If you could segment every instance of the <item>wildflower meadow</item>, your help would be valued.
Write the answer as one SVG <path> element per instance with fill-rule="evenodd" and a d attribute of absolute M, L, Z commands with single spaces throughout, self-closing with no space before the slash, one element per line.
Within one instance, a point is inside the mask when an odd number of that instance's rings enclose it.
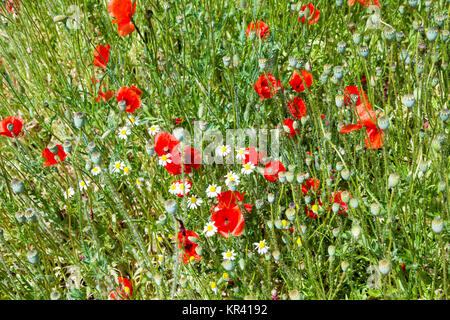
<path fill-rule="evenodd" d="M 280 0 L 7 0 L 0 3 L 0 300 L 448 300 L 449 242 L 449 72 L 449 0 L 326 0 L 302 1 Z"/>

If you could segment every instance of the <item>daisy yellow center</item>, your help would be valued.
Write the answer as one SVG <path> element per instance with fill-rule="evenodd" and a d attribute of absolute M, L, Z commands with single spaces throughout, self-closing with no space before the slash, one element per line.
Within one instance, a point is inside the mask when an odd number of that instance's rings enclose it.
<path fill-rule="evenodd" d="M 296 241 L 299 246 L 302 244 L 301 239 L 299 238 L 297 238 L 297 241 Z"/>
<path fill-rule="evenodd" d="M 162 157 L 161 157 L 163 161 L 167 161 L 167 156 L 166 155 L 162 155 Z"/>
<path fill-rule="evenodd" d="M 125 135 L 127 131 L 125 130 L 121 130 L 121 134 L 124 135 Z"/>
<path fill-rule="evenodd" d="M 171 234 L 169 234 L 168 237 L 170 239 L 174 236 Z"/>
<path fill-rule="evenodd" d="M 229 177 L 229 181 L 234 181 L 235 180 L 234 177 Z"/>
<path fill-rule="evenodd" d="M 155 127 L 151 127 L 150 130 L 151 131 L 155 131 L 157 129 Z"/>
<path fill-rule="evenodd" d="M 191 203 L 195 204 L 197 201 L 198 200 L 194 197 L 191 197 L 190 199 Z"/>
<path fill-rule="evenodd" d="M 71 192 L 71 190 L 67 190 L 67 192 L 65 192 L 69 195 Z"/>
<path fill-rule="evenodd" d="M 210 189 L 211 192 L 215 192 L 216 190 L 217 189 L 213 186 L 211 186 Z"/>
<path fill-rule="evenodd" d="M 223 279 L 225 279 L 225 280 L 229 278 L 228 272 L 227 274 L 226 271 L 223 275 Z"/>
<path fill-rule="evenodd" d="M 192 257 L 191 255 L 190 260 L 192 263 L 195 259 L 195 257 L 193 256 Z"/>
<path fill-rule="evenodd" d="M 163 240 L 162 237 L 158 236 L 157 240 L 160 242 Z"/>
<path fill-rule="evenodd" d="M 231 252 L 227 252 L 226 255 L 229 259 L 230 258 L 232 257 L 232 253 Z"/>
<path fill-rule="evenodd" d="M 129 119 L 131 123 L 134 123 L 135 122 L 135 118 L 132 117 Z"/>
<path fill-rule="evenodd" d="M 139 179 L 137 179 L 136 182 L 138 185 L 142 184 L 142 181 Z"/>
<path fill-rule="evenodd" d="M 176 185 L 171 185 L 170 189 L 171 187 L 171 190 L 175 190 L 176 189 Z"/>
<path fill-rule="evenodd" d="M 316 212 L 317 210 L 318 212 L 318 205 L 313 205 L 312 207 L 312 211 Z"/>
<path fill-rule="evenodd" d="M 124 290 L 126 294 L 130 293 L 130 288 L 126 286 L 125 285 Z"/>
<path fill-rule="evenodd" d="M 158 259 L 160 262 L 163 261 L 163 257 L 158 257 Z"/>
<path fill-rule="evenodd" d="M 244 150 L 240 149 L 242 150 L 239 150 L 239 155 L 243 155 L 244 154 Z"/>
<path fill-rule="evenodd" d="M 282 222 L 283 227 L 286 227 L 287 225 L 287 221 L 283 219 L 281 222 Z"/>
<path fill-rule="evenodd" d="M 222 152 L 226 152 L 227 148 L 226 147 L 222 147 Z"/>
<path fill-rule="evenodd" d="M 97 172 L 98 170 L 97 166 L 96 168 L 93 169 L 94 172 Z"/>
<path fill-rule="evenodd" d="M 121 164 L 120 163 L 116 163 L 115 166 L 115 168 L 119 169 L 121 166 Z"/>
<path fill-rule="evenodd" d="M 244 166 L 245 170 L 249 170 L 250 169 L 250 165 L 248 164 L 247 164 Z"/>
<path fill-rule="evenodd" d="M 83 181 L 81 181 L 80 185 L 82 186 L 86 186 L 86 183 Z"/>
<path fill-rule="evenodd" d="M 210 225 L 208 225 L 207 228 L 208 231 L 212 231 L 213 229 L 214 228 Z"/>
<path fill-rule="evenodd" d="M 210 284 L 211 288 L 213 288 L 213 289 L 217 287 L 216 283 L 215 282 L 211 282 L 211 286 Z"/>
<path fill-rule="evenodd" d="M 125 174 L 126 173 L 130 172 L 130 168 L 126 166 L 125 166 L 123 170 L 124 170 Z"/>
<path fill-rule="evenodd" d="M 265 243 L 264 242 L 260 242 L 259 245 L 260 248 L 265 248 Z"/>

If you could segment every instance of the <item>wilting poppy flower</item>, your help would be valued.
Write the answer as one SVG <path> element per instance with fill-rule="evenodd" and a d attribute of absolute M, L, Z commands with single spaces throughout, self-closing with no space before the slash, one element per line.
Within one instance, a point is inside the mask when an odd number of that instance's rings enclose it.
<path fill-rule="evenodd" d="M 339 191 L 335 193 L 334 194 L 329 201 L 332 203 L 336 203 L 340 204 L 340 207 L 338 213 L 342 215 L 343 214 L 347 214 L 348 207 L 346 203 L 342 201 L 341 196 L 341 195 L 343 191 Z"/>
<path fill-rule="evenodd" d="M 242 164 L 252 163 L 253 165 L 258 166 L 259 164 L 262 160 L 265 155 L 267 155 L 267 152 L 263 151 L 264 152 L 258 152 L 255 147 L 247 147 L 245 150 L 245 154 L 243 159 L 242 160 Z"/>
<path fill-rule="evenodd" d="M 289 135 L 290 138 L 294 137 L 296 133 L 300 132 L 300 130 L 294 128 L 294 120 L 292 119 L 285 119 L 284 122 L 283 121 L 285 128 L 286 126 L 285 132 L 282 133 L 288 133 Z M 289 132 L 287 132 L 286 128 L 287 129 L 289 130 Z"/>
<path fill-rule="evenodd" d="M 42 155 L 46 160 L 46 162 L 42 165 L 46 166 L 50 166 L 59 163 L 57 162 L 61 162 L 65 159 L 66 155 L 66 154 L 61 145 L 56 145 L 57 149 L 57 154 L 58 156 L 60 161 L 57 161 L 55 158 L 56 154 L 52 153 L 49 148 L 45 148 L 42 153 Z"/>
<path fill-rule="evenodd" d="M 312 189 L 315 193 L 318 190 L 320 185 L 320 181 L 318 179 L 312 178 L 308 178 L 302 185 L 302 191 L 305 196 L 308 192 L 308 191 Z"/>
<path fill-rule="evenodd" d="M 107 101 L 111 99 L 114 95 L 115 92 L 110 90 L 106 90 L 106 91 L 104 94 L 102 87 L 104 88 L 106 84 L 102 83 L 99 88 L 98 95 L 94 100 L 96 102 L 102 101 Z M 92 78 L 91 77 L 92 83 L 95 86 L 99 81 L 98 79 Z M 93 92 L 92 88 L 91 91 L 92 92 Z"/>
<path fill-rule="evenodd" d="M 257 35 L 262 39 L 267 39 L 267 37 L 270 33 L 268 25 L 265 22 L 261 21 L 257 21 L 255 25 L 255 22 L 251 22 L 250 25 L 249 23 L 246 29 L 246 35 L 248 38 L 250 31 L 251 31 L 255 30 Z"/>
<path fill-rule="evenodd" d="M 132 283 L 127 279 L 123 277 L 118 277 L 118 281 L 121 286 L 121 287 L 116 289 L 110 293 L 110 298 L 116 300 L 121 300 L 124 298 L 128 299 L 132 296 L 133 290 Z"/>
<path fill-rule="evenodd" d="M 97 66 L 101 68 L 105 69 L 107 64 L 109 60 L 109 56 L 110 46 L 108 43 L 105 48 L 105 46 L 97 46 L 94 52 L 94 60 L 93 65 Z"/>
<path fill-rule="evenodd" d="M 22 129 L 24 122 L 22 119 L 14 116 L 11 116 L 4 119 L 0 122 L 0 135 L 8 137 L 15 137 L 19 136 L 22 132 Z"/>
<path fill-rule="evenodd" d="M 179 233 L 178 231 L 178 246 L 181 250 L 180 255 L 180 259 L 184 264 L 188 264 L 192 256 L 192 260 L 199 261 L 201 260 L 201 258 L 196 251 L 198 245 L 190 240 L 189 241 L 189 237 L 194 237 L 199 239 L 199 236 L 193 231 L 189 230 L 185 230 L 184 226 Z"/>
<path fill-rule="evenodd" d="M 108 4 L 108 14 L 116 19 L 112 19 L 112 23 L 118 23 L 118 32 L 119 36 L 125 36 L 131 33 L 135 30 L 135 27 L 131 20 L 132 16 L 135 12 L 136 8 L 136 1 L 132 4 L 132 0 L 110 0 Z"/>
<path fill-rule="evenodd" d="M 298 97 L 295 97 L 292 101 L 288 101 L 287 103 L 291 114 L 294 118 L 299 119 L 306 115 L 306 106 L 304 100 Z"/>
<path fill-rule="evenodd" d="M 369 103 L 365 104 L 361 104 L 356 107 L 359 120 L 357 124 L 352 124 L 346 125 L 342 127 L 340 133 L 344 134 L 361 129 L 365 126 L 368 137 L 365 137 L 365 142 L 366 148 L 371 149 L 377 149 L 383 147 L 383 132 L 374 121 L 377 119 L 375 112 Z"/>
<path fill-rule="evenodd" d="M 256 82 L 254 86 L 255 91 L 257 92 L 260 97 L 260 100 L 264 100 L 264 98 L 268 99 L 273 97 L 273 95 L 277 92 L 279 88 L 283 89 L 283 87 L 280 81 L 281 80 L 276 80 L 274 76 L 272 74 L 268 73 L 260 76 Z"/>
<path fill-rule="evenodd" d="M 309 4 L 303 6 L 300 10 L 301 12 L 305 13 L 305 11 L 308 11 L 309 12 L 309 16 L 305 18 L 305 14 L 303 17 L 299 17 L 299 21 L 303 23 L 303 24 L 307 23 L 310 25 L 314 24 L 317 22 L 318 22 L 320 15 L 320 11 L 314 7 L 315 6 L 311 3 L 307 3 Z"/>
<path fill-rule="evenodd" d="M 217 228 L 217 232 L 223 236 L 223 237 L 228 238 L 229 234 L 235 236 L 239 236 L 242 234 L 245 224 L 245 220 L 243 216 L 239 207 L 236 206 L 232 208 L 224 208 L 212 213 L 211 219 L 214 223 Z"/>
<path fill-rule="evenodd" d="M 363 100 L 361 98 L 362 95 L 365 103 L 368 103 L 368 99 L 367 95 L 363 89 L 359 89 L 355 86 L 346 86 L 344 89 L 344 100 L 347 105 L 352 105 L 353 103 L 351 96 L 358 96 L 358 99 L 355 104 L 358 105 L 362 103 L 363 103 Z"/>
<path fill-rule="evenodd" d="M 278 174 L 281 172 L 286 171 L 286 170 L 283 165 L 280 161 L 272 161 L 270 162 L 269 162 L 265 165 L 264 174 L 265 179 L 272 182 L 278 180 Z"/>
<path fill-rule="evenodd" d="M 356 0 L 357 2 L 366 7 L 369 7 L 371 5 L 377 6 L 377 7 L 381 8 L 381 5 L 379 0 Z M 348 0 L 348 4 L 349 6 L 353 6 L 355 4 L 355 0 Z"/>
<path fill-rule="evenodd" d="M 305 89 L 305 85 L 309 88 L 312 84 L 313 80 L 312 75 L 308 71 L 302 70 L 300 72 L 300 76 L 298 72 L 294 70 L 290 80 L 289 83 L 291 85 L 292 89 L 298 92 L 303 92 Z"/>
<path fill-rule="evenodd" d="M 125 87 L 121 87 L 117 92 L 117 102 L 120 103 L 121 101 L 125 101 L 126 105 L 125 111 L 130 113 L 134 113 L 135 110 L 141 107 L 141 103 L 140 96 L 142 93 L 142 91 L 134 86 L 129 87 L 131 88 Z"/>
<path fill-rule="evenodd" d="M 234 208 L 237 204 L 238 203 L 242 203 L 247 213 L 250 213 L 252 209 L 253 205 L 243 203 L 244 199 L 245 191 L 242 195 L 237 191 L 234 192 L 234 194 L 231 190 L 227 190 L 229 191 L 222 192 L 217 195 L 218 204 L 211 207 L 211 212 L 213 213 L 219 210 L 226 208 Z"/>

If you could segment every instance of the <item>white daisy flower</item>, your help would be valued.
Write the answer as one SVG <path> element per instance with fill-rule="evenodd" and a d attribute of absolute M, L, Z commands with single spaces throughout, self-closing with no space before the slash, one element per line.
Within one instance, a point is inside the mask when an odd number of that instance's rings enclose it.
<path fill-rule="evenodd" d="M 101 173 L 101 171 L 102 171 L 100 167 L 96 166 L 97 167 L 92 168 L 91 173 L 95 176 Z"/>
<path fill-rule="evenodd" d="M 180 195 L 184 195 L 189 194 L 191 187 L 191 185 L 186 183 L 177 183 L 177 190 L 176 194 Z"/>
<path fill-rule="evenodd" d="M 266 254 L 269 250 L 271 248 L 267 245 L 265 240 L 262 240 L 262 241 L 254 243 L 259 254 L 262 255 Z"/>
<path fill-rule="evenodd" d="M 126 121 L 128 126 L 138 126 L 140 124 L 140 120 L 139 116 L 132 116 L 130 115 Z"/>
<path fill-rule="evenodd" d="M 234 250 L 228 250 L 224 252 L 222 252 L 223 259 L 226 260 L 235 260 L 236 255 L 237 255 Z"/>
<path fill-rule="evenodd" d="M 80 191 L 87 190 L 88 185 L 89 187 L 89 182 L 81 181 L 79 183 L 79 187 Z"/>
<path fill-rule="evenodd" d="M 123 167 L 123 174 L 125 175 L 129 175 L 131 171 L 131 167 L 126 165 Z"/>
<path fill-rule="evenodd" d="M 220 156 L 227 156 L 231 151 L 231 147 L 228 145 L 224 145 L 222 146 L 218 146 L 220 147 L 216 148 L 216 153 Z"/>
<path fill-rule="evenodd" d="M 216 281 L 215 283 L 214 281 L 210 283 L 210 287 L 213 292 L 216 293 L 218 292 Z"/>
<path fill-rule="evenodd" d="M 249 154 L 249 151 L 244 148 L 239 148 L 236 152 L 236 159 L 240 160 L 244 160 L 245 159 L 245 155 Z"/>
<path fill-rule="evenodd" d="M 74 189 L 71 187 L 70 187 L 65 191 L 64 195 L 65 199 L 71 198 L 75 193 Z"/>
<path fill-rule="evenodd" d="M 206 237 L 210 237 L 214 235 L 217 231 L 217 227 L 213 224 L 215 223 L 211 221 L 205 225 L 203 233 L 204 233 Z"/>
<path fill-rule="evenodd" d="M 251 174 L 253 171 L 255 167 L 255 165 L 253 163 L 249 162 L 245 164 L 244 164 L 241 170 L 241 173 L 247 175 Z"/>
<path fill-rule="evenodd" d="M 169 193 L 173 195 L 176 195 L 178 192 L 179 188 L 179 184 L 178 182 L 174 182 L 170 185 L 169 189 Z"/>
<path fill-rule="evenodd" d="M 212 184 L 214 185 L 209 185 L 206 191 L 208 197 L 211 198 L 217 197 L 218 194 L 221 193 L 221 187 L 216 185 L 217 184 Z"/>
<path fill-rule="evenodd" d="M 152 136 L 154 136 L 160 131 L 160 127 L 158 125 L 154 125 L 152 126 L 148 129 L 148 133 Z"/>
<path fill-rule="evenodd" d="M 139 177 L 136 179 L 136 184 L 138 188 L 142 187 L 143 184 L 145 180 L 143 179 L 145 178 Z"/>
<path fill-rule="evenodd" d="M 157 260 L 160 265 L 162 264 L 164 260 L 164 256 L 162 255 L 158 255 L 158 256 Z"/>
<path fill-rule="evenodd" d="M 123 127 L 119 129 L 119 133 L 118 135 L 120 139 L 127 139 L 128 135 L 130 135 L 131 132 L 129 128 L 127 127 Z"/>
<path fill-rule="evenodd" d="M 167 166 L 165 165 L 172 162 L 171 156 L 170 152 L 169 154 L 163 154 L 163 155 L 159 157 L 159 164 L 163 166 Z"/>
<path fill-rule="evenodd" d="M 195 209 L 199 207 L 203 202 L 204 201 L 200 198 L 194 195 L 191 195 L 191 196 L 187 198 L 187 204 L 188 208 L 193 209 Z"/>
<path fill-rule="evenodd" d="M 119 173 L 124 166 L 125 165 L 124 163 L 120 161 L 116 161 L 113 166 L 112 171 L 114 173 Z"/>
<path fill-rule="evenodd" d="M 240 179 L 238 175 L 231 171 L 224 177 L 226 178 L 225 183 L 228 187 L 232 182 L 235 182 L 237 186 L 238 185 L 240 181 Z"/>

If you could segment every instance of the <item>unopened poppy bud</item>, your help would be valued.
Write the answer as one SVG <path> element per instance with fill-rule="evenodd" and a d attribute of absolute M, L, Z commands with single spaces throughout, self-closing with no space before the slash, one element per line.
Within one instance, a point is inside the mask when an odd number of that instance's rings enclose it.
<path fill-rule="evenodd" d="M 352 208 L 354 209 L 358 208 L 359 204 L 359 203 L 358 199 L 354 198 L 352 198 L 349 203 Z"/>
<path fill-rule="evenodd" d="M 438 76 L 434 76 L 431 80 L 431 83 L 432 87 L 436 87 L 439 82 L 439 78 Z"/>
<path fill-rule="evenodd" d="M 440 192 L 444 192 L 446 189 L 446 182 L 444 181 L 442 181 L 438 183 L 438 189 Z"/>
<path fill-rule="evenodd" d="M 336 85 L 337 84 L 339 83 L 339 79 L 335 77 L 337 76 L 333 75 L 330 80 L 331 80 L 332 83 Z"/>
<path fill-rule="evenodd" d="M 400 8 L 398 9 L 401 15 L 402 13 L 402 16 L 405 12 L 405 6 L 402 5 L 398 7 Z"/>
<path fill-rule="evenodd" d="M 443 122 L 446 122 L 448 119 L 450 115 L 450 110 L 448 109 L 442 109 L 440 112 L 440 117 Z"/>
<path fill-rule="evenodd" d="M 73 122 L 75 127 L 79 129 L 83 128 L 86 120 L 86 117 L 84 113 L 82 112 L 76 112 L 74 115 Z"/>
<path fill-rule="evenodd" d="M 281 254 L 279 250 L 274 250 L 272 253 L 273 258 L 277 261 L 279 261 L 281 257 Z"/>
<path fill-rule="evenodd" d="M 335 248 L 336 250 L 335 246 L 331 245 L 329 246 L 328 247 L 328 253 L 330 256 L 334 256 L 335 254 Z"/>
<path fill-rule="evenodd" d="M 332 208 L 333 213 L 338 213 L 340 209 L 340 204 L 338 203 L 333 203 Z"/>
<path fill-rule="evenodd" d="M 222 265 L 223 268 L 227 271 L 233 271 L 235 267 L 233 262 L 230 260 L 224 260 L 221 265 Z"/>
<path fill-rule="evenodd" d="M 437 138 L 436 136 L 432 141 L 431 143 L 431 147 L 437 152 L 439 152 L 441 149 L 441 144 Z"/>
<path fill-rule="evenodd" d="M 24 215 L 27 220 L 28 223 L 32 223 L 37 222 L 37 217 L 35 212 L 32 208 L 28 208 L 25 212 L 25 214 Z"/>
<path fill-rule="evenodd" d="M 128 103 L 124 100 L 122 100 L 118 102 L 118 106 L 121 111 L 125 111 L 127 104 Z"/>
<path fill-rule="evenodd" d="M 346 181 L 350 179 L 350 171 L 346 168 L 345 168 L 341 171 L 341 175 L 342 179 L 346 180 Z"/>
<path fill-rule="evenodd" d="M 426 34 L 427 39 L 432 42 L 435 41 L 439 33 L 439 32 L 438 28 L 434 27 L 432 27 L 427 29 Z"/>
<path fill-rule="evenodd" d="M 359 239 L 361 232 L 361 227 L 357 225 L 354 225 L 351 230 L 351 233 L 354 239 L 357 240 Z"/>
<path fill-rule="evenodd" d="M 357 46 L 360 43 L 361 39 L 361 34 L 357 32 L 355 32 L 352 36 L 353 43 L 354 42 Z"/>
<path fill-rule="evenodd" d="M 264 201 L 261 199 L 257 199 L 255 202 L 255 206 L 257 210 L 260 210 L 264 205 Z"/>
<path fill-rule="evenodd" d="M 197 244 L 199 243 L 199 239 L 198 238 L 193 236 L 189 236 L 188 239 L 190 241 Z"/>
<path fill-rule="evenodd" d="M 372 203 L 370 207 L 371 214 L 375 216 L 378 216 L 380 212 L 380 207 L 379 203 Z"/>
<path fill-rule="evenodd" d="M 15 213 L 15 217 L 16 219 L 19 223 L 23 223 L 25 220 L 25 213 L 23 211 L 19 211 Z"/>
<path fill-rule="evenodd" d="M 236 54 L 234 54 L 233 57 L 233 67 L 237 68 L 240 64 L 240 60 L 241 61 L 239 56 Z M 256 32 L 255 35 L 256 37 Z"/>
<path fill-rule="evenodd" d="M 279 219 L 278 219 L 274 221 L 274 224 L 277 229 L 283 229 L 283 224 L 281 220 Z"/>
<path fill-rule="evenodd" d="M 229 67 L 231 63 L 231 57 L 227 56 L 225 56 L 222 58 L 223 62 L 223 63 L 225 67 Z"/>
<path fill-rule="evenodd" d="M 16 178 L 15 178 L 11 180 L 11 187 L 13 191 L 15 194 L 19 194 L 23 192 L 25 188 L 25 187 L 24 183 L 20 180 Z"/>
<path fill-rule="evenodd" d="M 291 208 L 287 209 L 285 213 L 288 220 L 290 221 L 294 221 L 296 217 L 296 213 L 295 209 Z"/>
<path fill-rule="evenodd" d="M 171 198 L 164 203 L 164 207 L 168 214 L 172 215 L 176 214 L 177 210 L 177 202 Z"/>
<path fill-rule="evenodd" d="M 96 151 L 92 153 L 91 152 L 91 157 L 90 157 L 92 162 L 96 165 L 97 165 L 97 166 L 101 164 L 102 156 L 100 152 Z"/>
<path fill-rule="evenodd" d="M 363 45 L 359 47 L 359 50 L 362 57 L 367 58 L 369 54 L 369 47 L 364 45 Z"/>
<path fill-rule="evenodd" d="M 265 58 L 261 58 L 258 60 L 259 68 L 262 70 L 260 71 L 264 71 L 267 67 L 267 59 Z"/>
<path fill-rule="evenodd" d="M 338 52 L 342 54 L 345 53 L 347 45 L 348 44 L 344 41 L 340 41 L 337 45 L 337 48 Z"/>
<path fill-rule="evenodd" d="M 324 72 L 323 72 L 325 75 L 329 75 L 331 73 L 332 69 L 332 65 L 330 64 L 325 64 L 324 67 Z"/>
<path fill-rule="evenodd" d="M 50 295 L 50 300 L 61 300 L 61 294 L 57 291 L 53 291 Z"/>
<path fill-rule="evenodd" d="M 289 299 L 292 300 L 302 300 L 302 297 L 298 290 L 291 290 L 289 293 Z"/>
<path fill-rule="evenodd" d="M 301 121 L 302 126 L 307 125 L 305 124 L 309 121 L 309 117 L 308 115 L 303 117 L 302 117 L 300 121 Z"/>
<path fill-rule="evenodd" d="M 343 272 L 346 272 L 347 271 L 349 267 L 349 263 L 347 261 L 343 261 L 341 264 L 341 268 Z"/>
<path fill-rule="evenodd" d="M 441 65 L 442 70 L 447 71 L 448 67 L 448 63 L 444 61 L 443 62 L 442 60 Z"/>
<path fill-rule="evenodd" d="M 268 201 L 269 203 L 273 203 L 275 199 L 275 195 L 273 193 L 269 193 L 268 196 Z"/>
<path fill-rule="evenodd" d="M 35 250 L 31 250 L 26 253 L 26 255 L 28 260 L 31 264 L 35 264 L 39 263 L 39 255 L 37 251 Z"/>
<path fill-rule="evenodd" d="M 72 141 L 68 140 L 67 140 L 63 142 L 63 149 L 66 153 L 70 153 L 71 152 L 73 148 L 72 147 Z"/>
<path fill-rule="evenodd" d="M 443 220 L 439 218 L 436 218 L 432 220 L 432 225 L 431 223 L 432 229 L 436 234 L 440 234 L 443 230 L 444 224 L 443 225 Z"/>
<path fill-rule="evenodd" d="M 298 173 L 296 177 L 298 183 L 302 184 L 304 181 L 305 180 L 304 175 L 303 173 Z"/>
<path fill-rule="evenodd" d="M 419 167 L 420 171 L 424 173 L 427 171 L 428 171 L 428 162 L 424 160 L 422 160 L 421 162 L 420 160 Z"/>
<path fill-rule="evenodd" d="M 145 146 L 146 151 L 149 156 L 153 156 L 155 154 L 154 145 L 149 142 L 147 142 Z"/>
<path fill-rule="evenodd" d="M 153 276 L 153 278 L 157 286 L 160 286 L 162 282 L 163 275 L 159 273 L 157 273 L 157 274 Z"/>
<path fill-rule="evenodd" d="M 383 275 L 387 275 L 390 271 L 391 267 L 390 261 L 383 259 L 384 260 L 380 260 L 378 266 L 379 270 Z"/>
<path fill-rule="evenodd" d="M 388 188 L 394 188 L 399 182 L 400 176 L 398 174 L 394 173 L 393 173 L 389 175 L 388 180 Z"/>

